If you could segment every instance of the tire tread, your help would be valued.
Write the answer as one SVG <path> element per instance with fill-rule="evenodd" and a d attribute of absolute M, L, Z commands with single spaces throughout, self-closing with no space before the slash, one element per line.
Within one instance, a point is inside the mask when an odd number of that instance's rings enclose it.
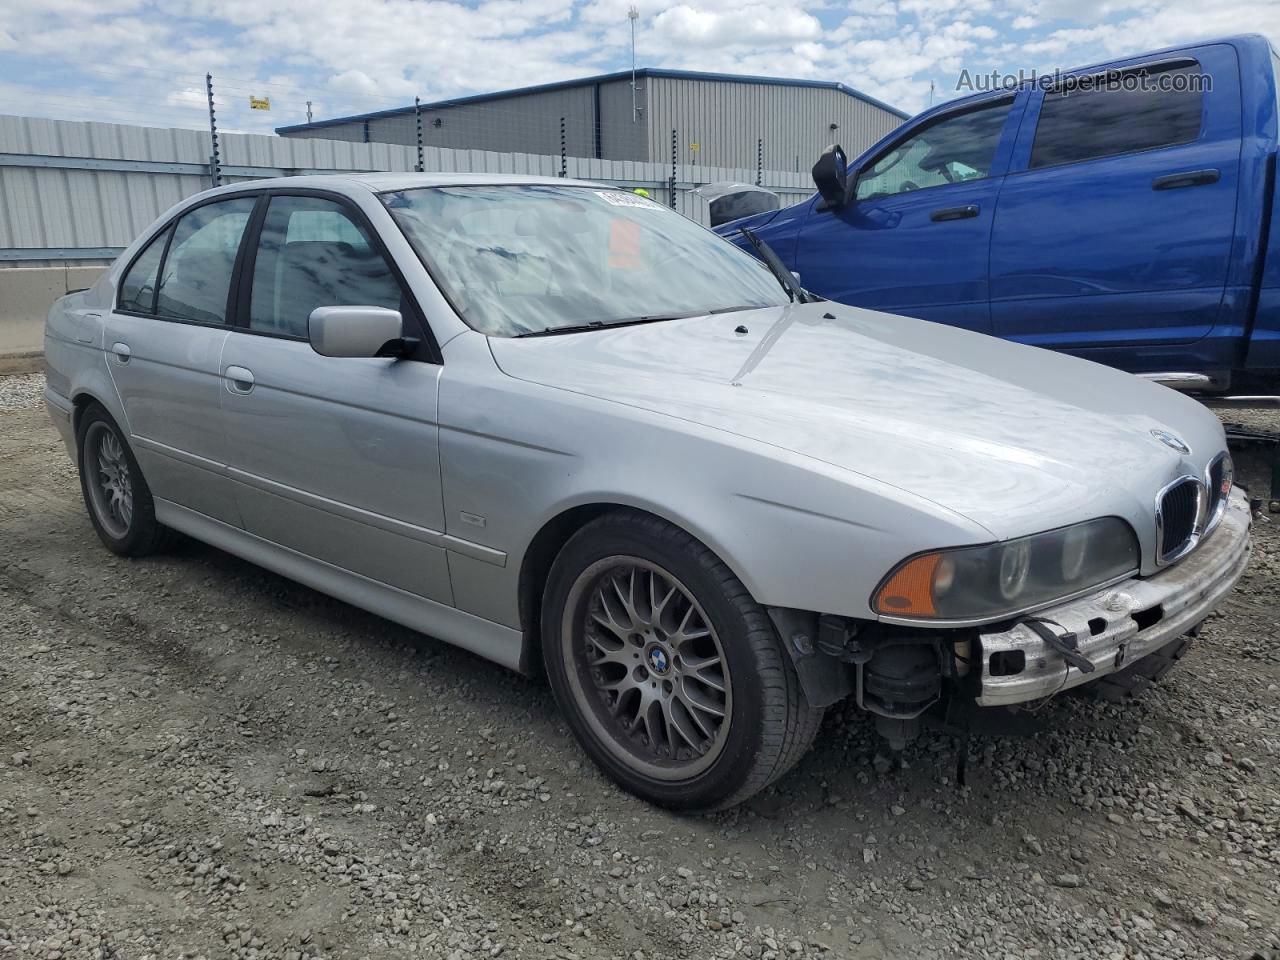
<path fill-rule="evenodd" d="M 178 533 L 158 521 L 155 516 L 154 500 L 125 434 L 104 407 L 94 401 L 81 413 L 76 431 L 77 449 L 77 470 L 79 474 L 86 507 L 93 525 L 103 543 L 113 552 L 123 556 L 136 558 L 167 550 L 178 539 Z M 122 540 L 111 538 L 100 526 L 94 513 L 86 485 L 88 481 L 85 475 L 83 441 L 89 426 L 95 420 L 102 420 L 117 433 L 123 445 L 132 476 L 134 492 L 134 516 L 131 528 Z"/>
<path fill-rule="evenodd" d="M 784 776 L 812 746 L 826 710 L 810 706 L 804 696 L 798 676 L 769 617 L 730 568 L 713 551 L 689 533 L 657 517 L 633 512 L 616 512 L 601 516 L 585 526 L 579 534 L 593 532 L 607 536 L 621 524 L 623 534 L 641 533 L 648 538 L 664 542 L 691 557 L 710 576 L 727 601 L 748 625 L 742 640 L 752 649 L 764 697 L 759 748 L 745 777 L 732 793 L 701 809 L 720 810 L 737 805 Z"/>

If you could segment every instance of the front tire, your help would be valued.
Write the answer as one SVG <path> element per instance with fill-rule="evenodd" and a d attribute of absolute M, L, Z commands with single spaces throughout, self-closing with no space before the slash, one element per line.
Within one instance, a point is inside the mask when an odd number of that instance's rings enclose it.
<path fill-rule="evenodd" d="M 152 495 L 123 433 L 104 408 L 94 403 L 83 412 L 77 426 L 78 467 L 83 498 L 91 521 L 99 537 L 108 549 L 122 556 L 139 557 L 155 552 L 169 542 L 171 531 L 156 520 Z"/>
<path fill-rule="evenodd" d="M 812 744 L 824 711 L 807 705 L 792 663 L 767 615 L 728 567 L 709 549 L 687 533 L 653 516 L 621 511 L 595 519 L 571 538 L 553 564 L 544 594 L 541 630 L 544 660 L 555 697 L 582 746 L 607 775 L 628 791 L 661 806 L 691 811 L 721 809 L 743 801 L 787 772 Z"/>

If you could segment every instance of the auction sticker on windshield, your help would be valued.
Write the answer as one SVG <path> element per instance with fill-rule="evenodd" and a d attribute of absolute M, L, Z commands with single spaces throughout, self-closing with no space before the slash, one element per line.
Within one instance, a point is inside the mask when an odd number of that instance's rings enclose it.
<path fill-rule="evenodd" d="M 629 207 L 635 207 L 649 209 L 664 209 L 646 199 L 630 193 L 611 191 L 596 191 L 597 195 L 613 205 Z"/>

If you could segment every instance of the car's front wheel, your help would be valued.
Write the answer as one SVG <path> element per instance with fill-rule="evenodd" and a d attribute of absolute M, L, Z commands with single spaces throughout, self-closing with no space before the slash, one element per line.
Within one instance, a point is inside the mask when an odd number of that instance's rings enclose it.
<path fill-rule="evenodd" d="M 94 403 L 82 413 L 77 428 L 78 465 L 83 497 L 92 523 L 101 540 L 111 551 L 124 556 L 142 556 L 155 551 L 168 543 L 171 532 L 156 520 L 150 490 L 122 432 L 104 408 Z"/>
<path fill-rule="evenodd" d="M 650 801 L 673 808 L 699 810 L 726 808 L 747 798 L 789 770 L 811 745 L 823 713 L 807 704 L 793 666 L 769 618 L 729 568 L 704 545 L 680 529 L 649 515 L 622 512 L 597 518 L 572 537 L 554 563 L 544 595 L 542 633 L 544 659 L 553 691 L 582 745 L 607 774 L 626 789 Z"/>

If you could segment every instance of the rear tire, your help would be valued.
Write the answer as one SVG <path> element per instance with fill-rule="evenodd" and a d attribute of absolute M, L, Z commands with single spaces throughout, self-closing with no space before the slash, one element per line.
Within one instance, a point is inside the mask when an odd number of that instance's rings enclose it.
<path fill-rule="evenodd" d="M 1152 684 L 1167 675 L 1191 647 L 1194 638 L 1189 634 L 1176 639 L 1121 670 L 1092 682 L 1081 688 L 1083 692 L 1103 701 L 1119 703 L 1133 700 L 1143 696 Z"/>
<path fill-rule="evenodd" d="M 77 425 L 78 468 L 83 498 L 91 521 L 103 544 L 111 551 L 122 556 L 140 557 L 160 550 L 171 542 L 173 533 L 156 520 L 152 495 L 123 433 L 104 408 L 95 403 L 84 410 Z"/>
<path fill-rule="evenodd" d="M 656 517 L 620 511 L 595 519 L 572 537 L 555 560 L 545 587 L 541 628 L 543 659 L 555 698 L 584 749 L 609 777 L 631 793 L 661 806 L 690 811 L 722 809 L 740 803 L 786 773 L 811 746 L 824 712 L 806 702 L 795 669 L 766 613 L 722 560 L 692 536 Z"/>

